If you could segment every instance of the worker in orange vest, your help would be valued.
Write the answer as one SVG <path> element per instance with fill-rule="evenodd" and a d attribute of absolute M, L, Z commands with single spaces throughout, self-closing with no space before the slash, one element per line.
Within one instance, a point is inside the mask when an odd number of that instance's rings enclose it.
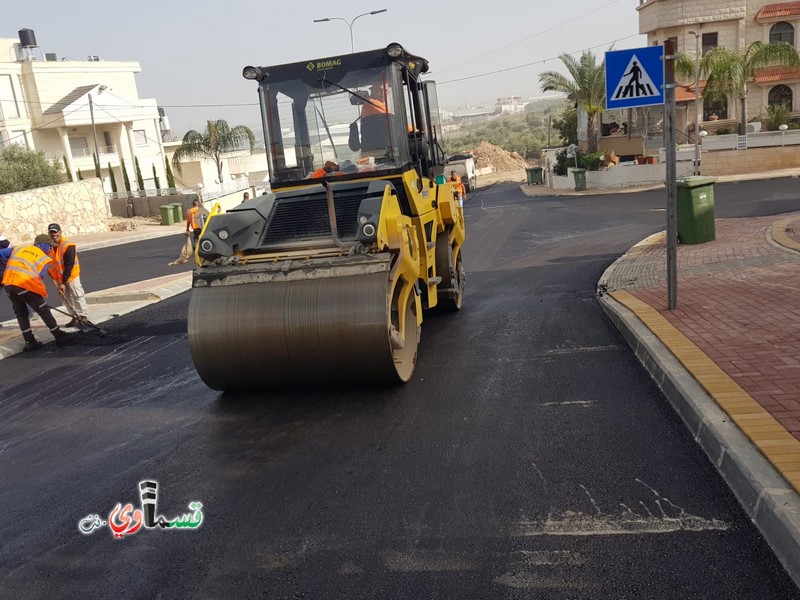
<path fill-rule="evenodd" d="M 8 258 L 2 280 L 3 286 L 12 303 L 13 309 L 25 342 L 24 351 L 33 351 L 43 346 L 35 337 L 31 329 L 28 313 L 28 306 L 39 315 L 54 337 L 57 346 L 63 345 L 69 336 L 60 329 L 49 307 L 45 301 L 47 294 L 43 277 L 52 261 L 48 254 L 51 250 L 51 240 L 46 234 L 37 235 L 34 244 L 6 248 L 0 251 L 0 256 Z"/>
<path fill-rule="evenodd" d="M 196 243 L 202 231 L 203 224 L 202 215 L 200 212 L 200 201 L 197 199 L 193 199 L 192 206 L 187 212 L 186 235 L 189 236 L 191 228 L 193 235 L 194 243 Z"/>
<path fill-rule="evenodd" d="M 48 270 L 50 275 L 60 292 L 64 295 L 81 322 L 88 322 L 88 310 L 83 287 L 80 278 L 81 270 L 76 245 L 63 237 L 60 225 L 52 222 L 48 227 L 48 233 L 52 243 L 52 250 L 49 254 L 53 261 Z M 74 317 L 65 327 L 77 327 L 79 323 Z"/>
<path fill-rule="evenodd" d="M 451 183 L 453 183 L 455 190 L 455 196 L 458 201 L 460 206 L 463 206 L 463 202 L 466 201 L 466 192 L 464 186 L 455 170 L 451 170 L 450 179 Z"/>
<path fill-rule="evenodd" d="M 376 83 L 371 86 L 369 95 L 363 102 L 361 113 L 361 119 L 366 118 L 371 116 L 388 114 L 387 108 L 385 100 L 385 91 L 382 83 Z"/>

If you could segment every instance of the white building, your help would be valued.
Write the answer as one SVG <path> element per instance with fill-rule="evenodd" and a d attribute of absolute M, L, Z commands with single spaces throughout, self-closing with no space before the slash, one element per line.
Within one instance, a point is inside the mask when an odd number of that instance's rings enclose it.
<path fill-rule="evenodd" d="M 85 60 L 59 59 L 55 54 L 42 55 L 32 31 L 23 29 L 19 39 L 0 39 L 0 149 L 11 143 L 21 144 L 31 149 L 44 152 L 52 160 L 61 162 L 76 180 L 79 172 L 86 178 L 95 176 L 94 154 L 98 154 L 105 191 L 111 191 L 109 169 L 113 170 L 118 191 L 124 191 L 122 164 L 126 167 L 132 190 L 138 190 L 134 159 L 138 159 L 146 189 L 155 188 L 153 166 L 161 187 L 166 188 L 165 159 L 162 142 L 162 122 L 155 99 L 143 99 L 139 97 L 134 75 L 142 70 L 136 61 L 106 61 L 92 55 Z"/>

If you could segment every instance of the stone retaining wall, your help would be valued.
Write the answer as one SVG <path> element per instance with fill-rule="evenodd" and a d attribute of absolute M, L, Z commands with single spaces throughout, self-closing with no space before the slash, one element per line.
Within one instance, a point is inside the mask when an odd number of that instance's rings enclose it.
<path fill-rule="evenodd" d="M 0 230 L 12 243 L 29 242 L 38 234 L 45 233 L 48 223 L 57 222 L 62 226 L 66 237 L 82 234 L 108 231 L 109 206 L 100 179 L 94 178 L 86 180 L 33 189 L 0 196 Z"/>
<path fill-rule="evenodd" d="M 752 148 L 745 150 L 706 151 L 701 154 L 701 171 L 703 175 L 716 176 L 734 175 L 749 173 L 759 173 L 800 167 L 800 146 L 785 147 Z"/>

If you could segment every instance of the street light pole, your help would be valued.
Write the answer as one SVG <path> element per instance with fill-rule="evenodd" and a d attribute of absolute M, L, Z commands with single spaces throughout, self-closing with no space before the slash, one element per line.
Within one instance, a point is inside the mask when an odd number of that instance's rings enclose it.
<path fill-rule="evenodd" d="M 354 46 L 353 25 L 357 19 L 364 16 L 375 15 L 380 13 L 387 12 L 387 9 L 381 9 L 377 10 L 371 11 L 365 13 L 359 14 L 349 21 L 347 19 L 339 17 L 331 17 L 312 20 L 316 23 L 321 22 L 327 22 L 335 20 L 340 20 L 345 22 L 348 26 L 350 35 L 351 47 L 351 53 L 355 53 Z"/>
<path fill-rule="evenodd" d="M 701 48 L 700 44 L 701 38 L 701 34 L 693 31 L 688 32 L 696 37 L 695 78 L 695 99 L 694 103 L 695 113 L 695 131 L 694 139 L 695 147 L 694 170 L 694 175 L 700 175 L 700 123 L 699 100 L 699 88 L 700 68 Z"/>

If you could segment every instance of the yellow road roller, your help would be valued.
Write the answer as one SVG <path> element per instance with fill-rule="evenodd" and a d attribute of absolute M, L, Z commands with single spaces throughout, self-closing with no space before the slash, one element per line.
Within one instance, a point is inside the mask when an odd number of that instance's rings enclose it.
<path fill-rule="evenodd" d="M 262 389 L 278 385 L 316 383 L 407 382 L 415 368 L 424 310 L 435 307 L 456 312 L 461 307 L 466 278 L 461 253 L 466 234 L 463 213 L 453 185 L 441 175 L 445 162 L 435 82 L 420 80 L 429 63 L 394 43 L 381 49 L 269 67 L 245 67 L 242 76 L 257 83 L 272 193 L 261 194 L 226 212 L 212 209 L 198 242 L 188 318 L 188 339 L 193 362 L 202 380 L 214 390 Z"/>

